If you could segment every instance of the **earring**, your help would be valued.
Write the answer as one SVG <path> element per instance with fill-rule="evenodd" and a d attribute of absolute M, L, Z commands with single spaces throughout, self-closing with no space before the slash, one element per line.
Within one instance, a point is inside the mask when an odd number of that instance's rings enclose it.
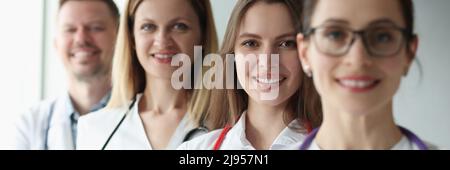
<path fill-rule="evenodd" d="M 304 68 L 304 72 L 307 76 L 308 77 L 312 77 L 312 71 L 308 65 L 305 65 Z"/>

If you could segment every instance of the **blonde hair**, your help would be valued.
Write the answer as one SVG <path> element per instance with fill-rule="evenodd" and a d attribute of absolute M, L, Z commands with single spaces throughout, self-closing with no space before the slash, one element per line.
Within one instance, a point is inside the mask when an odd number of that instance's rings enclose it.
<path fill-rule="evenodd" d="M 291 118 L 297 119 L 302 123 L 308 123 L 308 125 L 303 124 L 303 127 L 308 128 L 307 126 L 315 127 L 320 125 L 322 112 L 320 98 L 314 87 L 312 80 L 306 76 L 301 71 L 302 76 L 301 83 L 298 91 L 292 96 L 289 98 L 288 107 L 294 111 L 294 115 L 283 114 L 285 124 L 288 124 L 287 120 Z M 234 89 L 218 90 L 211 91 L 211 103 L 208 112 L 208 116 L 215 125 L 222 126 L 226 124 L 234 124 L 236 120 L 248 107 L 248 96 L 244 90 L 235 88 Z M 292 17 L 295 29 L 299 32 L 301 29 L 302 1 L 296 0 L 241 0 L 237 2 L 229 21 L 220 53 L 223 58 L 228 54 L 233 54 L 239 27 L 245 14 L 251 6 L 258 2 L 271 3 L 282 3 L 287 6 Z M 236 72 L 234 70 L 235 77 L 237 77 Z"/>
<path fill-rule="evenodd" d="M 138 61 L 136 52 L 134 49 L 135 45 L 133 35 L 133 29 L 136 11 L 143 0 L 128 0 L 126 3 L 126 8 L 124 14 L 122 15 L 113 62 L 112 77 L 113 85 L 111 98 L 106 108 L 111 108 L 120 107 L 128 104 L 138 93 L 142 93 L 145 89 L 146 85 L 145 71 Z M 190 0 L 192 6 L 194 10 L 199 18 L 202 35 L 203 54 L 209 54 L 217 51 L 218 47 L 216 31 L 212 14 L 211 6 L 209 0 Z M 189 90 L 191 96 L 188 109 L 189 117 L 194 123 L 201 124 L 203 120 L 203 115 L 207 108 L 210 92 L 202 88 L 201 90 Z"/>

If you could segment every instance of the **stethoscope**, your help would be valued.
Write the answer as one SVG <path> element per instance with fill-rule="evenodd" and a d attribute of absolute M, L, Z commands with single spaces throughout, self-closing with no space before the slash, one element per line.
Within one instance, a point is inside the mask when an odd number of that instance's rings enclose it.
<path fill-rule="evenodd" d="M 48 144 L 49 136 L 50 126 L 53 115 L 54 109 L 54 103 L 50 106 L 49 115 L 47 118 L 47 125 L 45 133 L 44 144 L 44 150 L 48 150 L 49 148 Z"/>
<path fill-rule="evenodd" d="M 51 123 L 54 113 L 54 108 L 55 103 L 52 103 L 49 110 L 49 114 L 47 118 L 47 125 L 44 136 L 44 150 L 48 150 L 49 148 L 48 142 L 49 140 L 49 132 L 51 127 Z M 71 127 L 72 131 L 72 139 L 75 139 L 75 132 Z M 75 149 L 75 141 L 73 141 L 73 146 Z M 71 118 L 71 122 L 73 125 L 73 121 Z"/>
<path fill-rule="evenodd" d="M 409 130 L 400 126 L 398 126 L 403 135 L 405 135 L 409 141 L 410 141 L 416 145 L 419 149 L 420 150 L 427 150 L 429 149 L 425 143 L 424 141 L 423 141 L 416 135 Z M 319 130 L 319 128 L 316 128 L 309 134 L 299 149 L 302 150 L 308 150 L 316 136 Z"/>
<path fill-rule="evenodd" d="M 137 100 L 136 96 L 135 98 L 134 96 L 132 103 L 129 105 L 128 110 L 127 110 L 122 118 L 116 126 L 112 132 L 109 136 L 107 140 L 102 147 L 101 150 L 105 150 L 110 141 L 117 131 L 127 116 L 130 112 Z M 201 123 L 200 122 L 200 126 L 191 130 L 187 133 L 183 139 L 183 143 L 184 142 L 188 141 L 193 138 L 195 134 L 201 133 L 205 133 L 209 132 L 208 128 Z M 203 120 L 202 118 L 201 120 Z"/>

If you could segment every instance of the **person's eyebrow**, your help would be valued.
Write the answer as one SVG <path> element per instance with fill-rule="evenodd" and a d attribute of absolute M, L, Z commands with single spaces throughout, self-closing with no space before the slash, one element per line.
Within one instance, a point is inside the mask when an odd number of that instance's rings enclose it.
<path fill-rule="evenodd" d="M 170 23 L 171 23 L 179 21 L 185 21 L 190 23 L 193 21 L 190 18 L 186 17 L 178 17 L 174 18 L 167 22 Z M 136 21 L 145 22 L 150 22 L 154 23 L 155 21 L 149 17 L 143 17 L 139 19 Z"/>
<path fill-rule="evenodd" d="M 87 22 L 87 24 L 106 24 L 106 21 L 100 20 L 94 20 Z"/>
<path fill-rule="evenodd" d="M 395 22 L 390 19 L 386 18 L 380 18 L 382 19 L 378 19 L 374 21 L 370 22 L 368 26 L 380 25 L 381 24 L 396 25 Z"/>
<path fill-rule="evenodd" d="M 192 22 L 192 19 L 188 18 L 189 17 L 184 17 L 180 16 L 182 17 L 177 17 L 173 19 L 170 20 L 170 22 L 183 21 Z"/>
<path fill-rule="evenodd" d="M 237 37 L 240 38 L 250 38 L 261 39 L 261 36 L 257 35 L 258 34 L 248 33 L 245 32 L 241 34 Z"/>
<path fill-rule="evenodd" d="M 256 34 L 250 33 L 243 33 L 239 35 L 238 38 L 239 39 L 243 38 L 247 38 L 262 39 L 262 37 Z M 294 32 L 287 32 L 289 33 L 285 33 L 280 35 L 275 38 L 277 40 L 289 37 L 295 37 L 296 35 L 296 33 Z"/>
<path fill-rule="evenodd" d="M 287 32 L 289 33 L 285 33 L 280 35 L 276 37 L 277 41 L 279 39 L 282 39 L 290 37 L 295 37 L 296 35 L 296 33 L 294 32 Z"/>
<path fill-rule="evenodd" d="M 106 21 L 99 19 L 95 19 L 97 20 L 91 20 L 84 23 L 82 24 L 85 25 L 99 24 L 103 25 L 107 23 Z M 61 24 L 63 25 L 61 26 L 66 27 L 70 27 L 75 25 L 77 25 L 71 22 L 65 22 Z"/>
<path fill-rule="evenodd" d="M 145 18 L 140 18 L 136 20 L 136 24 L 138 22 L 149 22 L 153 23 L 154 21 L 151 19 L 147 18 L 143 17 Z"/>
<path fill-rule="evenodd" d="M 332 18 L 330 19 L 324 20 L 326 21 L 322 24 L 343 24 L 348 25 L 350 24 L 347 20 L 341 19 Z"/>

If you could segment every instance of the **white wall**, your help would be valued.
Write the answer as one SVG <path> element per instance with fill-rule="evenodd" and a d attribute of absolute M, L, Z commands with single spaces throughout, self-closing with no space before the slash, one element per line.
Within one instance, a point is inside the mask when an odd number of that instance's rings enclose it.
<path fill-rule="evenodd" d="M 45 53 L 44 60 L 45 64 L 45 68 L 43 68 L 44 75 L 42 79 L 44 86 L 42 99 L 48 99 L 55 98 L 65 92 L 67 86 L 66 79 L 66 73 L 63 66 L 62 61 L 59 56 L 58 56 L 54 47 L 54 39 L 56 31 L 56 22 L 55 24 L 57 14 L 58 6 L 58 1 L 51 1 L 47 0 L 47 6 L 48 10 L 44 14 L 47 20 L 46 29 L 46 37 L 45 35 L 46 40 L 44 46 Z"/>
<path fill-rule="evenodd" d="M 450 57 L 450 18 L 450 13 L 448 9 L 450 6 L 450 1 L 446 0 L 414 0 L 416 8 L 416 25 L 420 40 L 420 44 L 418 53 L 418 57 L 422 66 L 423 72 L 422 81 L 420 77 L 417 64 L 414 65 L 413 69 L 406 79 L 402 83 L 402 87 L 395 100 L 395 111 L 397 120 L 400 124 L 409 128 L 426 140 L 443 147 L 450 149 Z"/>
<path fill-rule="evenodd" d="M 223 37 L 225 33 L 228 21 L 231 13 L 236 2 L 236 0 L 212 0 L 211 2 L 215 19 L 216 27 L 220 44 L 222 43 Z"/>
<path fill-rule="evenodd" d="M 0 20 L 2 24 L 0 27 L 0 50 L 1 54 L 0 71 L 1 82 L 0 83 L 0 106 L 2 110 L 0 113 L 0 149 L 4 149 L 10 144 L 12 124 L 18 114 L 24 111 L 26 108 L 39 101 L 41 84 L 40 83 L 41 72 L 40 71 L 42 58 L 41 57 L 42 47 L 39 45 L 42 44 L 42 4 L 43 0 L 22 0 L 20 1 L 4 1 L 0 2 Z M 21 5 L 21 9 L 14 8 Z"/>

